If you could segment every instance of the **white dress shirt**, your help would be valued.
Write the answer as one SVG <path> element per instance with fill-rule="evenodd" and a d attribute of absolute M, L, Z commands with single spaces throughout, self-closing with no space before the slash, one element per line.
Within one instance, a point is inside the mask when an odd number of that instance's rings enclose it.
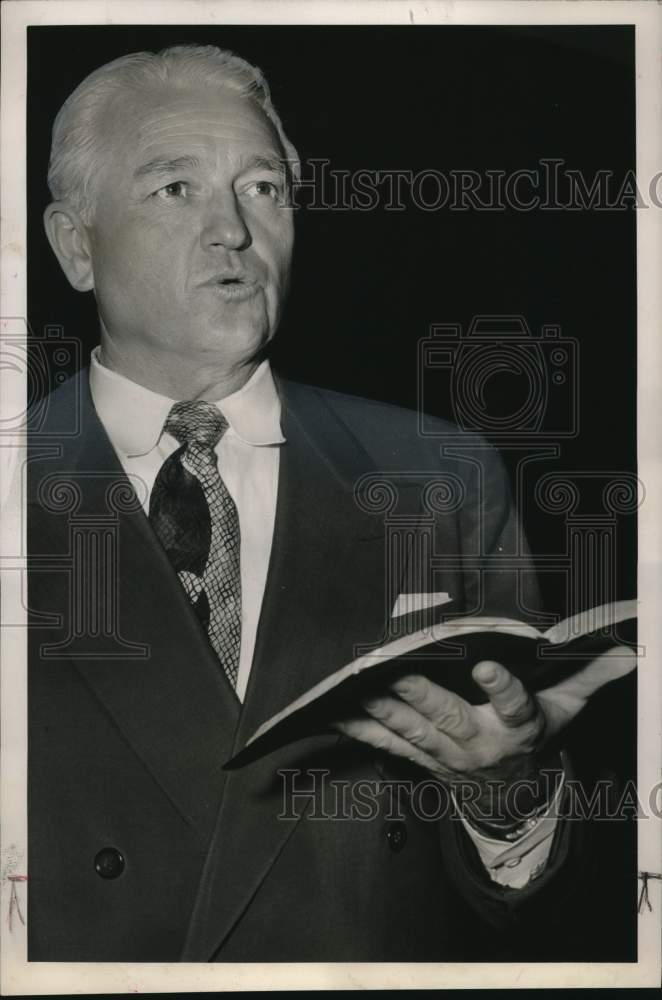
<path fill-rule="evenodd" d="M 271 551 L 277 496 L 280 445 L 284 442 L 280 424 L 280 403 L 268 362 L 264 360 L 241 389 L 216 403 L 229 425 L 216 448 L 219 472 L 237 508 L 240 528 L 241 618 L 241 645 L 236 691 L 243 702 L 250 672 Z M 97 413 L 123 466 L 147 513 L 152 488 L 162 464 L 179 446 L 179 441 L 162 430 L 168 413 L 176 401 L 149 390 L 102 365 L 99 360 L 99 348 L 94 348 L 90 366 L 90 390 Z"/>
<path fill-rule="evenodd" d="M 236 693 L 243 702 L 252 663 L 272 544 L 278 485 L 280 446 L 285 441 L 280 426 L 281 407 L 268 361 L 263 361 L 240 390 L 214 403 L 230 424 L 216 448 L 219 472 L 237 508 L 240 527 L 241 623 L 241 643 Z M 154 392 L 101 365 L 98 346 L 92 353 L 90 367 L 90 391 L 95 408 L 122 465 L 147 513 L 152 488 L 162 464 L 179 446 L 179 442 L 162 430 L 170 409 L 177 401 Z M 556 821 L 551 819 L 512 844 L 486 838 L 464 821 L 465 827 L 492 879 L 505 886 L 521 888 L 544 869 Z"/>

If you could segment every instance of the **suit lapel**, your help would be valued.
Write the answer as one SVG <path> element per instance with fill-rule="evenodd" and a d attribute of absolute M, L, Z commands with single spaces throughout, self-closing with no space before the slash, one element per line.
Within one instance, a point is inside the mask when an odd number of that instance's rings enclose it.
<path fill-rule="evenodd" d="M 390 613 L 384 588 L 384 528 L 381 519 L 364 511 L 353 493 L 357 479 L 373 468 L 371 459 L 333 412 L 303 387 L 288 385 L 286 390 L 281 389 L 285 443 L 282 448 L 277 511 L 272 554 L 249 685 L 233 749 L 238 750 L 261 723 L 323 677 L 354 657 L 357 645 L 375 643 L 381 637 L 385 618 Z"/>
<path fill-rule="evenodd" d="M 382 520 L 362 510 L 354 495 L 354 483 L 373 467 L 370 458 L 321 397 L 305 387 L 287 386 L 282 392 L 285 443 L 282 447 L 276 523 L 271 560 L 251 676 L 233 751 L 238 750 L 261 723 L 323 677 L 353 658 L 357 644 L 372 644 L 380 639 L 390 610 L 384 590 L 384 533 Z M 209 961 L 232 929 L 296 827 L 296 821 L 279 820 L 283 788 L 278 769 L 314 767 L 314 757 L 339 739 L 331 734 L 299 741 L 228 775 L 218 819 L 202 877 L 182 960 Z"/>
<path fill-rule="evenodd" d="M 74 481 L 80 492 L 80 505 L 59 529 L 69 530 L 75 519 L 115 525 L 117 544 L 111 563 L 118 582 L 119 605 L 112 650 L 102 636 L 86 640 L 86 652 L 64 649 L 62 655 L 71 657 L 81 675 L 187 824 L 198 829 L 202 838 L 209 836 L 225 776 L 221 766 L 231 747 L 240 707 L 164 552 L 156 538 L 96 414 L 89 393 L 86 371 L 78 379 L 83 431 L 73 444 L 65 445 L 64 456 L 53 463 L 55 473 Z M 127 647 L 118 648 L 117 632 Z"/>

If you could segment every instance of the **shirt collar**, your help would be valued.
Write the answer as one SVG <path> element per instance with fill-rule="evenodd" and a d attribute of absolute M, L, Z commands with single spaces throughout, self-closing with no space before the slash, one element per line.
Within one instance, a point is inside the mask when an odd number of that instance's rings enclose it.
<path fill-rule="evenodd" d="M 92 351 L 89 376 L 92 399 L 100 419 L 113 445 L 127 457 L 137 457 L 146 454 L 154 448 L 160 439 L 166 418 L 176 400 L 158 394 L 103 366 L 99 359 L 99 347 Z M 269 363 L 266 359 L 258 367 L 247 382 L 239 390 L 215 403 L 226 419 L 233 433 L 246 444 L 260 446 L 284 443 L 280 425 L 281 407 Z"/>

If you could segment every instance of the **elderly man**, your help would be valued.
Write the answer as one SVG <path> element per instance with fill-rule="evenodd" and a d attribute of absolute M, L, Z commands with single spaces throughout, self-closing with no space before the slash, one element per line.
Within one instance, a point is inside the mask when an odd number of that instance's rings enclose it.
<path fill-rule="evenodd" d="M 277 329 L 287 288 L 293 244 L 292 180 L 299 166 L 257 68 L 216 47 L 184 47 L 123 57 L 95 71 L 71 94 L 55 121 L 45 224 L 50 243 L 72 287 L 96 297 L 101 337 L 90 366 L 51 396 L 47 421 L 32 438 L 28 530 L 35 569 L 31 576 L 30 729 L 29 957 L 33 960 L 132 961 L 430 960 L 541 956 L 581 885 L 586 856 L 584 824 L 558 823 L 547 813 L 564 792 L 559 733 L 597 687 L 630 667 L 619 660 L 594 664 L 577 679 L 534 697 L 498 662 L 482 661 L 472 671 L 486 703 L 476 706 L 413 673 L 337 722 L 337 732 L 311 735 L 233 772 L 222 766 L 264 720 L 388 632 L 391 607 L 383 521 L 356 489 L 370 472 L 397 482 L 398 511 L 411 519 L 420 513 L 421 483 L 445 476 L 459 485 L 459 503 L 434 512 L 435 546 L 450 562 L 433 588 L 450 596 L 447 612 L 486 610 L 518 617 L 515 583 L 508 573 L 457 569 L 463 551 L 492 557 L 521 551 L 521 540 L 500 459 L 480 442 L 469 443 L 481 460 L 440 460 L 438 442 L 419 438 L 413 413 L 288 382 L 273 375 L 264 351 Z M 532 784 L 524 816 L 469 807 L 428 817 L 393 790 L 417 783 L 444 790 L 474 778 L 485 805 L 492 777 L 506 790 L 515 780 L 536 778 L 544 765 L 550 780 Z M 327 778 L 337 783 L 381 782 L 376 816 L 329 814 Z M 430 591 L 429 568 L 408 551 L 397 577 L 400 592 Z M 529 572 L 522 604 L 535 606 Z"/>

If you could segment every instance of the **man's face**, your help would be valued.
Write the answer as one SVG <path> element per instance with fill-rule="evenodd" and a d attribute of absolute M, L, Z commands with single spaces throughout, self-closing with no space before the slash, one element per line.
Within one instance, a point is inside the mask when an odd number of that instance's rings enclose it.
<path fill-rule="evenodd" d="M 88 228 L 93 265 L 95 293 L 105 334 L 118 348 L 138 346 L 176 364 L 179 356 L 200 358 L 200 364 L 239 364 L 250 359 L 274 335 L 288 282 L 293 240 L 292 208 L 286 207 L 285 176 L 279 161 L 283 154 L 274 128 L 257 106 L 229 90 L 212 87 L 131 95 L 109 113 L 105 125 L 113 151 L 96 179 L 93 223 Z"/>

